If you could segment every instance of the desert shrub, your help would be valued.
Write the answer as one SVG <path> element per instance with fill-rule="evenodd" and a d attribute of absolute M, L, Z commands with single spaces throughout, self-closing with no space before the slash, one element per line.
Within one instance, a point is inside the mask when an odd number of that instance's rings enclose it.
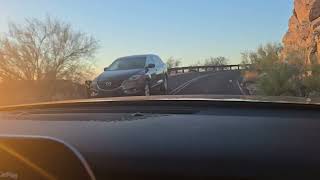
<path fill-rule="evenodd" d="M 276 63 L 271 66 L 268 66 L 268 69 L 264 70 L 264 73 L 260 74 L 260 75 L 257 82 L 258 92 L 258 93 L 262 95 L 275 96 L 298 96 L 301 94 L 300 90 L 299 75 L 299 71 L 296 67 L 289 64 L 283 63 Z"/>
<path fill-rule="evenodd" d="M 304 76 L 302 80 L 302 86 L 304 87 L 305 91 L 305 95 L 309 97 L 312 96 L 320 96 L 320 65 L 318 64 L 312 64 L 308 71 L 312 73 L 311 74 Z"/>
<path fill-rule="evenodd" d="M 306 65 L 305 57 L 305 53 L 302 51 L 294 51 L 287 54 L 286 58 L 282 58 L 281 53 L 282 47 L 278 44 L 269 44 L 259 47 L 255 52 L 243 53 L 243 64 L 251 64 L 252 69 L 246 71 L 250 71 L 257 72 L 256 85 L 258 94 L 262 95 L 273 96 L 311 96 L 320 95 L 320 65 L 316 64 Z"/>
<path fill-rule="evenodd" d="M 218 56 L 220 57 L 212 57 L 205 59 L 204 63 L 202 64 L 205 66 L 219 66 L 226 65 L 230 62 L 229 61 L 226 57 Z"/>
<path fill-rule="evenodd" d="M 201 60 L 199 60 L 195 62 L 192 64 L 190 65 L 193 66 L 219 66 L 228 65 L 229 63 L 229 59 L 225 57 L 221 56 L 217 56 L 219 57 L 211 57 Z"/>
<path fill-rule="evenodd" d="M 177 59 L 173 57 L 170 57 L 166 62 L 167 68 L 170 68 L 168 69 L 178 67 L 181 65 L 181 59 Z"/>
<path fill-rule="evenodd" d="M 242 53 L 242 60 L 241 64 L 251 64 L 252 71 L 253 70 L 257 71 L 262 74 L 265 71 L 273 67 L 273 64 L 280 62 L 280 56 L 282 48 L 283 47 L 279 44 L 275 43 L 269 43 L 264 46 L 260 46 L 256 51 L 252 52 L 248 52 Z"/>

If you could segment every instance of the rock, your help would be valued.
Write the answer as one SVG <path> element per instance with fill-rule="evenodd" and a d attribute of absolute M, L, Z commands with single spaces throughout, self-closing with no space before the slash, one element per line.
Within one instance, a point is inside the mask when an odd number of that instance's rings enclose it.
<path fill-rule="evenodd" d="M 289 28 L 283 39 L 284 48 L 283 53 L 284 56 L 293 51 L 304 51 L 306 56 L 306 63 L 310 65 L 312 57 L 317 56 L 318 62 L 319 64 L 320 54 L 320 37 L 319 39 L 320 33 L 320 0 L 294 0 L 294 7 L 293 14 L 289 21 Z"/>

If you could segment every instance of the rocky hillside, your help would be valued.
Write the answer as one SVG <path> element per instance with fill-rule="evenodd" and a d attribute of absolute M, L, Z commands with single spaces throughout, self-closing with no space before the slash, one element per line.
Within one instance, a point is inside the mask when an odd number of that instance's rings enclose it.
<path fill-rule="evenodd" d="M 320 0 L 294 0 L 294 7 L 293 14 L 289 21 L 289 30 L 285 35 L 283 39 L 284 49 L 283 54 L 285 55 L 292 51 L 298 50 L 306 52 L 306 63 L 310 64 L 311 60 L 316 59 L 320 63 Z M 318 56 L 319 58 L 314 58 Z"/>

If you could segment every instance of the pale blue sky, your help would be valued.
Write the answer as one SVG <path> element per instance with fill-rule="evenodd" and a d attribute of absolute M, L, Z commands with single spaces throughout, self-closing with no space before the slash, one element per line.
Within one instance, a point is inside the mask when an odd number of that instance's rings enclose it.
<path fill-rule="evenodd" d="M 287 29 L 288 20 L 292 12 L 293 6 L 292 0 L 173 0 L 60 0 L 0 0 L 0 32 L 7 32 L 7 21 L 23 22 L 24 18 L 32 17 L 43 18 L 48 14 L 59 18 L 72 24 L 75 28 L 91 34 L 99 40 L 101 46 L 96 57 L 99 67 L 106 66 L 119 56 L 146 53 L 155 53 L 161 56 L 164 60 L 171 56 L 183 59 L 183 64 L 187 65 L 211 56 L 224 56 L 229 58 L 232 63 L 239 63 L 241 59 L 240 53 L 249 50 L 253 50 L 261 44 L 268 42 L 280 42 Z"/>

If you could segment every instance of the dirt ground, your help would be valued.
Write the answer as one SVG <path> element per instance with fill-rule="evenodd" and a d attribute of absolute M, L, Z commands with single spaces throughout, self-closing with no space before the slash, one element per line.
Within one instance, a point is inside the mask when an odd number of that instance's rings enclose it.
<path fill-rule="evenodd" d="M 0 83 L 0 106 L 22 104 L 44 102 L 61 100 L 78 99 L 87 98 L 86 89 L 84 85 L 77 84 L 70 81 L 58 80 L 60 81 L 9 81 Z"/>

